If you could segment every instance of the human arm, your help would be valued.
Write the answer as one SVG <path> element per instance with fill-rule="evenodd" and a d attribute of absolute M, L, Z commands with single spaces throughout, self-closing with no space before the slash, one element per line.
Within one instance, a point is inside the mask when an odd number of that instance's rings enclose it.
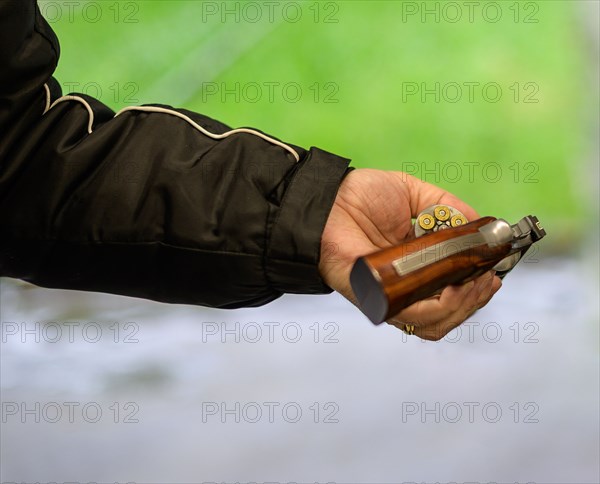
<path fill-rule="evenodd" d="M 470 221 L 480 218 L 474 209 L 450 193 L 405 173 L 367 169 L 357 169 L 350 173 L 342 182 L 323 234 L 322 254 L 320 265 L 324 279 L 329 285 L 355 304 L 356 300 L 350 286 L 349 275 L 353 264 L 358 257 L 401 243 L 409 236 L 413 218 L 426 207 L 436 204 L 450 205 L 461 211 Z M 438 340 L 467 319 L 478 309 L 484 306 L 501 286 L 501 280 L 489 272 L 464 285 L 446 287 L 440 295 L 414 303 L 387 322 L 398 327 L 408 324 L 415 326 L 415 334 L 423 339 Z"/>
<path fill-rule="evenodd" d="M 62 97 L 58 83 L 52 77 L 59 58 L 58 42 L 33 0 L 0 1 L 0 206 L 0 275 L 23 279 L 41 286 L 116 293 L 167 302 L 228 308 L 263 305 L 286 292 L 316 294 L 332 292 L 320 277 L 318 266 L 322 230 L 349 161 L 316 148 L 305 150 L 254 130 L 231 133 L 227 125 L 195 112 L 157 105 L 122 112 L 119 116 L 99 101 L 83 94 Z"/>

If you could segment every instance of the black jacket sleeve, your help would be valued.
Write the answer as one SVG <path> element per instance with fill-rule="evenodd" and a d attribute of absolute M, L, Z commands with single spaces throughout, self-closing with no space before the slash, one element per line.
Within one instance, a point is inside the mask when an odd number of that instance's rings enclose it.
<path fill-rule="evenodd" d="M 116 293 L 162 301 L 228 308 L 263 305 L 285 293 L 331 293 L 319 275 L 318 266 L 322 231 L 349 161 L 316 148 L 307 151 L 251 129 L 234 130 L 219 122 L 194 112 L 157 105 L 126 109 L 117 115 L 97 100 L 84 95 L 61 96 L 59 84 L 52 78 L 59 56 L 58 41 L 33 0 L 0 0 L 0 275 L 23 279 L 41 286 Z"/>

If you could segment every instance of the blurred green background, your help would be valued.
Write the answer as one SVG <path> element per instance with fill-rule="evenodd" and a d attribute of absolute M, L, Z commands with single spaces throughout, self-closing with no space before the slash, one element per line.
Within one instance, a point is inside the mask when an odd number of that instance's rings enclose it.
<path fill-rule="evenodd" d="M 0 482 L 520 482 L 599 483 L 598 238 L 598 1 L 576 0 L 475 2 L 472 23 L 465 2 L 287 1 L 253 2 L 41 0 L 41 10 L 61 39 L 62 55 L 56 75 L 65 92 L 81 92 L 96 97 L 115 110 L 131 104 L 160 103 L 195 110 L 235 127 L 252 126 L 305 148 L 313 145 L 353 159 L 354 166 L 405 170 L 456 193 L 482 212 L 515 221 L 528 213 L 537 214 L 548 232 L 532 259 L 518 266 L 493 301 L 444 342 L 425 343 L 384 324 L 376 329 L 342 296 L 287 295 L 263 307 L 227 311 L 188 305 L 173 305 L 92 292 L 45 289 L 8 279 L 0 280 L 0 321 L 3 325 L 68 322 L 100 324 L 105 336 L 98 344 L 77 334 L 71 342 L 65 329 L 59 343 L 13 335 L 0 345 L 1 402 L 22 402 L 32 409 L 36 402 L 100 402 L 105 410 L 102 422 L 73 421 L 26 423 L 15 414 L 0 431 Z M 202 403 L 300 402 L 305 410 L 301 423 L 204 420 Z M 256 324 L 300 324 L 305 337 L 297 344 L 266 332 L 259 342 L 231 338 L 232 327 L 249 328 Z M 339 423 L 317 425 L 309 408 L 316 402 L 339 403 Z M 111 410 L 117 402 L 139 405 L 139 425 L 115 424 Z M 139 344 L 116 344 L 114 328 L 139 327 Z M 453 407 L 463 408 L 462 419 L 432 420 L 429 409 Z M 404 403 L 421 402 L 421 417 L 405 421 L 400 415 Z M 480 410 L 493 403 L 504 410 L 502 421 L 488 420 Z M 340 330 L 335 344 L 320 344 L 330 323 Z M 220 323 L 222 334 L 206 340 L 205 326 Z M 476 405 L 473 421 L 464 404 Z M 314 327 L 321 328 L 321 341 L 314 339 Z M 529 421 L 531 405 L 540 411 Z M 472 103 L 466 83 L 474 86 Z M 457 6 L 463 18 L 455 22 Z"/>
<path fill-rule="evenodd" d="M 573 235 L 580 236 L 590 217 L 597 217 L 594 200 L 597 169 L 590 141 L 598 94 L 591 86 L 590 46 L 580 9 L 582 2 L 476 2 L 471 13 L 463 1 L 447 7 L 443 2 L 359 1 L 325 2 L 274 2 L 273 8 L 259 2 L 137 1 L 97 2 L 39 2 L 43 12 L 60 38 L 62 53 L 56 76 L 66 93 L 72 91 L 94 95 L 116 110 L 129 104 L 158 103 L 195 110 L 233 126 L 251 126 L 303 147 L 315 146 L 351 158 L 354 166 L 406 171 L 457 194 L 483 213 L 515 221 L 528 213 L 537 214 L 550 235 L 545 242 L 546 250 L 564 250 Z M 423 97 L 423 89 L 434 90 Z"/>

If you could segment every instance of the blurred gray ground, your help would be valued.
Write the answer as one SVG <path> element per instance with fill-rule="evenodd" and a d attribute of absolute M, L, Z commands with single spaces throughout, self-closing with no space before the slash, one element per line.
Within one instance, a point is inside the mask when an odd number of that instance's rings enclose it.
<path fill-rule="evenodd" d="M 511 273 L 494 301 L 471 319 L 468 326 L 437 343 L 420 341 L 388 326 L 375 327 L 340 296 L 286 296 L 265 307 L 251 310 L 221 311 L 195 307 L 165 305 L 122 297 L 41 289 L 8 280 L 2 280 L 1 398 L 4 405 L 1 441 L 1 481 L 189 482 L 286 481 L 305 482 L 445 482 L 449 481 L 599 483 L 599 368 L 597 251 L 589 257 L 541 258 L 540 263 L 522 264 Z M 28 335 L 24 344 L 9 322 L 52 322 L 101 323 L 104 332 L 97 343 L 86 342 L 76 329 L 72 344 L 66 335 L 54 344 L 50 326 L 38 344 Z M 7 404 L 36 404 L 76 402 L 72 424 L 66 414 L 53 424 L 52 405 L 36 424 L 34 414 L 12 414 Z M 207 333 L 222 323 L 233 329 L 240 322 L 240 342 Z M 82 406 L 91 402 L 103 412 L 97 424 L 82 418 Z M 232 409 L 240 402 L 239 424 L 233 414 L 209 414 L 211 402 Z M 124 343 L 127 322 L 136 322 L 138 343 Z M 302 410 L 302 416 L 295 424 L 293 410 L 283 417 L 282 407 Z M 268 323 L 274 323 L 273 339 L 269 342 Z M 265 401 L 274 409 L 271 423 Z M 115 322 L 121 331 L 114 343 Z M 264 331 L 257 342 L 256 326 Z M 294 322 L 302 328 L 297 339 Z M 139 422 L 124 423 L 128 416 Z M 120 411 L 115 420 L 115 401 Z"/>

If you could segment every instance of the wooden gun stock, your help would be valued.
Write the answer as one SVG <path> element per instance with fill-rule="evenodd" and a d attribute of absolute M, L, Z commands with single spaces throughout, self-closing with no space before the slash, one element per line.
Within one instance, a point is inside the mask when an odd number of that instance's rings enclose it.
<path fill-rule="evenodd" d="M 479 230 L 498 219 L 492 217 L 484 217 L 468 224 L 431 233 L 408 241 L 400 245 L 385 249 L 357 259 L 350 276 L 350 281 L 360 309 L 375 324 L 380 324 L 415 302 L 430 297 L 447 286 L 466 282 L 488 271 L 511 252 L 511 241 L 505 237 L 500 240 L 491 241 Z"/>

